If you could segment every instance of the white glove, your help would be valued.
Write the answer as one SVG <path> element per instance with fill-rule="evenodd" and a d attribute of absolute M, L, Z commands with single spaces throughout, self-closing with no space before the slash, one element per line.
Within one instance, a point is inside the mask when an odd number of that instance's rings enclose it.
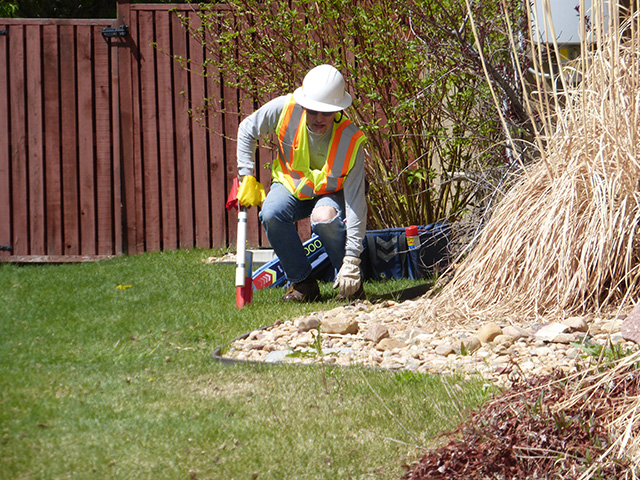
<path fill-rule="evenodd" d="M 361 261 L 360 258 L 353 256 L 345 256 L 343 260 L 342 266 L 333 285 L 333 288 L 339 288 L 339 294 L 347 298 L 355 294 L 361 286 L 361 278 L 359 265 Z"/>

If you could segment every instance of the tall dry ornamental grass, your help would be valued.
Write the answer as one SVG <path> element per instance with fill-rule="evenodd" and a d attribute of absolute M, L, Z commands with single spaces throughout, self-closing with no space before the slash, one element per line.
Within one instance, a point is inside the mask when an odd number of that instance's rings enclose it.
<path fill-rule="evenodd" d="M 497 207 L 473 250 L 459 265 L 451 281 L 425 305 L 423 314 L 459 322 L 471 319 L 517 320 L 608 311 L 623 308 L 640 297 L 640 106 L 640 21 L 637 13 L 620 27 L 615 18 L 616 8 L 608 4 L 610 16 L 600 16 L 605 2 L 594 0 L 589 41 L 583 42 L 581 59 L 570 66 L 565 66 L 553 83 L 540 83 L 529 94 L 533 111 L 540 112 L 538 144 L 542 160 L 526 170 L 522 178 Z M 546 45 L 533 42 L 534 61 L 539 69 Z"/>

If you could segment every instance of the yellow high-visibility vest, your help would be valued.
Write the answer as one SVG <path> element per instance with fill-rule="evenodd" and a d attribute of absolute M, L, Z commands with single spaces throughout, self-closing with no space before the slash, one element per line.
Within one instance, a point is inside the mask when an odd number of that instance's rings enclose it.
<path fill-rule="evenodd" d="M 314 198 L 315 196 L 338 191 L 342 189 L 345 178 L 354 165 L 358 149 L 366 139 L 363 133 L 350 121 L 344 117 L 338 122 L 333 121 L 333 130 L 328 149 L 326 163 L 322 169 L 311 169 L 310 164 L 309 141 L 306 123 L 306 111 L 293 100 L 293 96 L 289 95 L 286 106 L 280 116 L 277 127 L 278 143 L 278 158 L 272 163 L 272 173 L 273 179 L 285 185 L 292 194 L 301 200 Z"/>

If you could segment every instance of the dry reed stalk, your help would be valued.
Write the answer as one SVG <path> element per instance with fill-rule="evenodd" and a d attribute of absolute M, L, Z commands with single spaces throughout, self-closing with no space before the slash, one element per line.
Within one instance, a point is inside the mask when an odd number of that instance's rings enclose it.
<path fill-rule="evenodd" d="M 498 319 L 511 322 L 579 314 L 611 312 L 628 307 L 640 294 L 640 149 L 640 37 L 637 33 L 640 19 L 637 12 L 624 26 L 627 34 L 623 39 L 612 20 L 609 25 L 593 26 L 598 48 L 590 51 L 590 44 L 583 44 L 583 56 L 562 73 L 563 79 L 579 73 L 581 80 L 577 87 L 564 80 L 562 90 L 556 89 L 555 82 L 537 97 L 544 126 L 537 144 L 544 146 L 542 161 L 528 169 L 519 183 L 509 191 L 496 209 L 469 256 L 459 263 L 451 281 L 437 295 L 423 303 L 420 313 L 424 318 L 459 323 L 464 321 Z M 594 9 L 601 12 L 603 0 L 594 0 Z M 609 4 L 609 12 L 616 10 Z M 608 28 L 611 34 L 602 33 Z"/>

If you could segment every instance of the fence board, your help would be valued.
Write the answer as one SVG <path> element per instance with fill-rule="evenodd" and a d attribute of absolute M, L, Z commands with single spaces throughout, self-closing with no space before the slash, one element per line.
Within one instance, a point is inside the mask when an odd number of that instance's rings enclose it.
<path fill-rule="evenodd" d="M 12 245 L 11 221 L 11 193 L 10 170 L 10 153 L 8 141 L 0 142 L 0 246 L 9 247 Z M 9 126 L 10 122 L 9 89 L 8 68 L 4 69 L 0 68 L 0 138 L 9 139 L 10 135 Z M 8 58 L 8 36 L 3 36 L 0 36 L 0 65 L 9 65 Z M 0 259 L 10 256 L 10 251 L 0 251 Z M 7 25 L 0 23 L 0 29 L 4 30 L 9 29 Z"/>
<path fill-rule="evenodd" d="M 139 20 L 137 15 L 131 15 L 130 34 L 134 45 L 135 59 L 131 69 L 131 92 L 133 141 L 132 145 L 133 185 L 134 189 L 133 196 L 130 200 L 132 204 L 132 220 L 135 224 L 135 234 L 134 245 L 129 247 L 130 253 L 141 253 L 145 251 L 144 193 L 144 177 L 142 144 L 141 107 L 142 103 L 140 97 L 140 64 L 144 61 L 141 51 L 139 33 Z"/>
<path fill-rule="evenodd" d="M 154 35 L 154 12 L 139 12 L 138 26 L 139 30 L 140 70 L 141 129 L 142 145 L 142 159 L 141 163 L 143 171 L 145 250 L 153 251 L 160 249 L 160 230 L 162 223 L 160 212 L 159 169 L 158 156 L 158 133 L 156 101 L 157 96 L 156 85 L 156 71 L 155 50 L 152 45 L 155 40 Z"/>
<path fill-rule="evenodd" d="M 78 114 L 78 175 L 80 235 L 80 252 L 84 255 L 96 255 L 96 229 L 95 196 L 96 190 L 94 164 L 94 133 L 95 129 L 93 92 L 94 86 L 93 79 L 92 30 L 91 26 L 76 26 L 77 55 L 77 76 Z"/>
<path fill-rule="evenodd" d="M 177 202 L 174 136 L 174 124 L 172 70 L 170 20 L 169 15 L 160 15 L 156 21 L 156 40 L 161 50 L 158 56 L 158 71 L 157 75 L 158 89 L 158 103 L 160 179 L 162 218 L 163 216 L 162 239 L 163 249 L 176 249 L 178 245 Z"/>
<path fill-rule="evenodd" d="M 176 146 L 178 201 L 179 248 L 191 248 L 194 243 L 193 199 L 190 131 L 190 126 L 187 112 L 189 108 L 188 97 L 190 93 L 188 75 L 186 70 L 182 68 L 176 68 L 173 75 L 175 92 L 174 99 Z M 176 16 L 172 16 L 171 20 L 173 44 L 173 54 L 188 59 L 188 43 L 182 26 Z"/>
<path fill-rule="evenodd" d="M 122 106 L 119 101 L 121 88 L 119 74 L 119 58 L 126 55 L 120 51 L 125 48 L 126 42 L 121 40 L 117 42 L 107 42 L 109 46 L 108 53 L 110 60 L 110 80 L 109 84 L 111 109 L 111 129 L 110 133 L 111 143 L 110 153 L 112 172 L 112 188 L 113 194 L 111 203 L 113 214 L 112 238 L 114 254 L 121 254 L 124 250 L 123 246 L 126 235 L 123 231 L 123 217 L 124 203 L 123 199 L 122 168 L 121 158 L 125 152 L 122 143 Z"/>
<path fill-rule="evenodd" d="M 96 250 L 98 255 L 109 255 L 118 252 L 114 244 L 115 221 L 114 196 L 117 191 L 114 187 L 114 173 L 113 156 L 114 152 L 111 146 L 113 135 L 111 93 L 111 80 L 110 71 L 112 67 L 108 42 L 102 37 L 99 27 L 92 26 L 94 91 L 95 113 L 96 171 L 95 185 L 96 189 L 95 199 L 96 203 Z"/>
<path fill-rule="evenodd" d="M 77 155 L 77 129 L 76 60 L 75 37 L 75 26 L 61 26 L 60 31 L 60 99 L 62 120 L 61 125 L 62 184 L 63 196 L 63 234 L 65 250 L 65 255 L 80 255 L 79 206 Z"/>
<path fill-rule="evenodd" d="M 29 246 L 31 251 L 38 252 L 44 251 L 45 245 L 45 216 L 43 151 L 42 87 L 41 38 L 39 25 L 25 26 L 26 44 L 26 101 L 27 133 L 28 143 L 27 148 L 28 166 L 29 230 Z"/>
<path fill-rule="evenodd" d="M 12 242 L 13 254 L 30 255 L 28 232 L 29 228 L 29 221 L 27 175 L 27 145 L 26 134 L 27 130 L 25 108 L 25 61 L 24 42 L 25 26 L 19 25 L 9 29 L 9 50 L 10 54 L 9 65 L 10 95 L 11 141 L 11 159 L 12 211 L 13 237 Z"/>
<path fill-rule="evenodd" d="M 237 175 L 237 154 L 236 149 L 237 143 L 231 139 L 236 137 L 239 123 L 239 108 L 238 99 L 239 95 L 237 90 L 229 85 L 234 82 L 237 76 L 235 72 L 224 72 L 224 76 L 222 82 L 222 87 L 223 96 L 221 100 L 221 104 L 224 112 L 224 122 L 223 126 L 225 159 L 226 163 L 226 185 L 230 186 Z M 237 216 L 232 211 L 228 218 L 227 228 L 229 232 L 228 238 L 231 245 L 235 245 L 237 241 Z"/>
<path fill-rule="evenodd" d="M 120 57 L 128 58 L 130 53 L 126 51 L 129 44 L 129 38 L 119 38 L 114 41 L 107 41 L 110 64 L 110 80 L 109 84 L 111 108 L 111 130 L 110 134 L 111 142 L 110 156 L 112 160 L 113 196 L 111 203 L 113 211 L 113 254 L 120 254 L 124 252 L 127 231 L 124 225 L 126 219 L 125 210 L 122 162 L 124 156 L 123 137 L 124 128 L 122 124 L 123 117 L 122 112 L 124 106 L 120 103 L 122 84 L 126 85 L 129 79 L 120 80 Z"/>
<path fill-rule="evenodd" d="M 206 135 L 206 131 L 202 124 L 198 113 L 203 102 L 207 95 L 205 88 L 205 83 L 200 66 L 204 61 L 204 54 L 202 45 L 193 36 L 189 36 L 189 50 L 192 67 L 190 91 L 191 109 L 193 113 L 191 122 L 193 163 L 193 192 L 195 231 L 195 245 L 199 247 L 206 247 L 210 246 L 209 200 L 208 196 L 209 186 L 207 173 L 208 157 Z M 195 30 L 201 29 L 202 24 L 200 17 L 193 12 L 189 12 L 188 16 Z"/>
<path fill-rule="evenodd" d="M 111 41 L 112 47 L 117 49 L 117 67 L 112 75 L 113 82 L 117 87 L 118 95 L 114 97 L 114 102 L 118 107 L 113 110 L 118 112 L 119 129 L 113 135 L 119 138 L 120 150 L 120 156 L 122 180 L 122 213 L 125 232 L 122 236 L 123 250 L 130 254 L 137 253 L 136 191 L 135 186 L 135 146 L 133 88 L 133 67 L 138 57 L 137 45 L 134 41 L 133 32 L 132 16 L 128 4 L 118 2 L 118 19 L 130 28 L 130 33 L 123 39 L 117 42 Z"/>
<path fill-rule="evenodd" d="M 212 238 L 213 246 L 219 247 L 228 246 L 227 214 L 225 206 L 230 185 L 226 184 L 226 170 L 223 134 L 224 122 L 220 101 L 222 97 L 222 91 L 220 78 L 221 74 L 217 67 L 210 65 L 207 69 L 207 91 L 211 100 L 208 104 L 206 115 L 210 153 L 209 176 L 211 188 L 210 193 Z M 209 52 L 209 55 L 216 55 L 218 52 Z M 216 35 L 217 31 L 208 34 Z"/>
<path fill-rule="evenodd" d="M 45 72 L 43 93 L 44 97 L 44 133 L 46 157 L 45 162 L 46 227 L 47 247 L 45 253 L 49 255 L 63 255 L 62 204 L 60 138 L 59 70 L 58 63 L 59 54 L 58 29 L 57 25 L 44 25 L 42 29 L 43 33 L 43 68 Z"/>

